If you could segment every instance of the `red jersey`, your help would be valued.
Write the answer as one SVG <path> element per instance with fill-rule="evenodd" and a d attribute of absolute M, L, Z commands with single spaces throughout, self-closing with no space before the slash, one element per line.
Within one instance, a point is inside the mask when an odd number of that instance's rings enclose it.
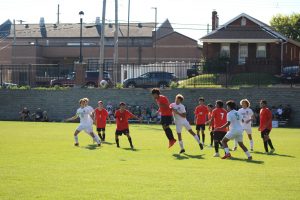
<path fill-rule="evenodd" d="M 194 112 L 196 119 L 196 125 L 201 125 L 205 124 L 207 117 L 207 116 L 209 112 L 208 107 L 204 105 L 200 105 L 196 107 Z"/>
<path fill-rule="evenodd" d="M 212 117 L 212 111 L 208 113 L 208 119 L 209 121 Z M 214 122 L 212 121 L 210 126 L 213 130 L 214 128 Z"/>
<path fill-rule="evenodd" d="M 127 110 L 125 110 L 122 112 L 119 110 L 118 109 L 115 113 L 116 122 L 117 128 L 117 130 L 122 130 L 129 129 L 129 125 L 128 120 L 134 116 L 132 113 Z"/>
<path fill-rule="evenodd" d="M 172 113 L 172 109 L 169 107 L 170 103 L 167 97 L 163 96 L 164 95 L 159 95 L 158 99 L 156 99 L 156 101 L 159 107 L 159 111 L 161 114 L 161 116 L 170 116 L 174 115 Z M 166 106 L 162 107 L 159 105 L 162 104 Z"/>
<path fill-rule="evenodd" d="M 95 115 L 95 119 L 97 128 L 105 128 L 106 126 L 106 121 L 108 116 L 108 112 L 107 110 L 103 108 L 101 111 L 97 108 L 94 111 Z"/>
<path fill-rule="evenodd" d="M 226 124 L 227 122 L 227 111 L 223 108 L 215 108 L 212 112 L 212 113 L 214 128 L 218 128 Z M 221 131 L 227 132 L 227 128 L 225 126 L 225 128 L 218 130 Z"/>
<path fill-rule="evenodd" d="M 267 108 L 262 108 L 260 111 L 260 125 L 259 127 L 260 131 L 263 131 L 263 129 L 267 129 L 271 130 L 272 128 L 272 112 Z"/>

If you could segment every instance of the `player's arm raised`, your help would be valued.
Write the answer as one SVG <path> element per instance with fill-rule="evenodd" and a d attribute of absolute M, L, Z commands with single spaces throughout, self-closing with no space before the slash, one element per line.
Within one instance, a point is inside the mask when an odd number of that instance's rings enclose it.
<path fill-rule="evenodd" d="M 71 121 L 73 121 L 77 119 L 78 117 L 77 113 L 76 115 L 75 115 L 72 117 L 65 120 L 66 122 Z"/>

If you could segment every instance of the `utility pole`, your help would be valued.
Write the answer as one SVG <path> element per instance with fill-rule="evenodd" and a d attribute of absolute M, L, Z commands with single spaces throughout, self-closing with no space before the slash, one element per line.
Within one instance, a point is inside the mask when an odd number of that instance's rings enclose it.
<path fill-rule="evenodd" d="M 16 45 L 16 27 L 15 18 L 13 21 L 14 33 L 13 31 L 14 35 L 13 42 L 14 40 L 13 44 Z"/>
<path fill-rule="evenodd" d="M 118 62 L 118 33 L 119 29 L 118 18 L 118 0 L 115 0 L 115 25 L 114 40 L 114 66 L 116 69 Z"/>
<path fill-rule="evenodd" d="M 105 26 L 106 7 L 106 0 L 103 0 L 102 17 L 101 33 L 100 44 L 100 51 L 99 68 L 99 82 L 103 80 L 103 76 L 104 60 L 104 49 L 105 51 L 104 44 L 105 46 L 104 42 Z"/>
<path fill-rule="evenodd" d="M 57 24 L 61 23 L 60 22 L 60 5 L 58 3 L 57 14 Z"/>
<path fill-rule="evenodd" d="M 127 46 L 126 51 L 126 62 L 128 66 L 129 60 L 129 43 L 130 27 L 130 0 L 128 0 L 128 12 L 127 27 L 127 43 L 126 48 Z"/>
<path fill-rule="evenodd" d="M 156 46 L 157 36 L 157 7 L 153 7 L 151 8 L 155 10 L 155 31 L 154 46 L 154 58 L 156 64 L 157 58 L 157 49 L 156 48 L 157 44 Z"/>
<path fill-rule="evenodd" d="M 80 18 L 80 52 L 79 63 L 81 64 L 83 60 L 82 51 L 82 30 L 83 26 L 82 28 L 83 22 L 82 16 L 84 15 L 84 12 L 82 11 L 79 12 Z"/>

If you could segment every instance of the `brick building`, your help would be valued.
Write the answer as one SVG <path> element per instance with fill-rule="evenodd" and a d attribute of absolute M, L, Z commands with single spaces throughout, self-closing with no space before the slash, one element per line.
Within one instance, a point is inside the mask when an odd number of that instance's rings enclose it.
<path fill-rule="evenodd" d="M 42 17 L 39 24 L 16 24 L 14 30 L 14 25 L 9 19 L 0 26 L 0 59 L 0 64 L 69 64 L 79 60 L 80 28 L 80 24 L 75 23 L 71 24 L 45 24 Z M 127 63 L 143 64 L 166 61 L 179 61 L 192 62 L 199 61 L 201 54 L 201 48 L 199 48 L 197 41 L 179 33 L 174 31 L 168 19 L 158 27 L 156 33 L 154 32 L 155 23 L 131 23 L 130 28 L 129 37 L 127 37 L 127 24 L 119 24 L 119 63 Z M 90 64 L 98 62 L 100 51 L 99 44 L 101 29 L 100 19 L 94 24 L 83 24 L 83 61 Z M 106 24 L 105 31 L 105 62 L 109 63 L 112 62 L 114 52 L 114 24 Z M 155 51 L 157 56 L 155 57 Z"/>
<path fill-rule="evenodd" d="M 213 31 L 200 39 L 203 41 L 203 55 L 208 60 L 214 60 L 222 58 L 227 58 L 232 72 L 265 72 L 275 74 L 280 73 L 283 67 L 296 65 L 300 65 L 300 43 L 290 39 L 277 32 L 270 26 L 244 13 L 241 14 L 231 20 L 220 27 L 218 27 L 218 19 L 217 12 L 213 10 L 212 17 L 212 21 Z"/>

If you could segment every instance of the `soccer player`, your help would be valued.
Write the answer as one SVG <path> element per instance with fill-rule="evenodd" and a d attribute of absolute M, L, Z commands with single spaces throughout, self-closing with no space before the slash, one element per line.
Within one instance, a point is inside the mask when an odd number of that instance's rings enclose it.
<path fill-rule="evenodd" d="M 207 125 L 209 122 L 209 124 L 213 123 L 214 127 L 221 127 L 227 123 L 227 111 L 223 108 L 224 104 L 223 101 L 219 100 L 217 100 L 216 103 L 215 107 L 216 107 L 212 112 L 211 119 L 207 121 Z M 213 132 L 215 152 L 214 157 L 218 157 L 220 156 L 219 151 L 219 145 L 221 141 L 226 134 L 227 132 L 227 128 L 225 127 L 221 128 L 216 130 L 215 128 Z"/>
<path fill-rule="evenodd" d="M 105 141 L 105 133 L 106 123 L 107 119 L 108 119 L 110 123 L 110 119 L 108 117 L 108 111 L 104 108 L 103 103 L 102 101 L 98 101 L 98 106 L 94 111 L 94 121 L 97 128 L 98 135 L 101 140 L 104 141 Z M 101 136 L 101 132 L 102 130 L 102 134 Z"/>
<path fill-rule="evenodd" d="M 204 146 L 205 142 L 205 122 L 207 121 L 207 117 L 209 112 L 208 108 L 205 104 L 204 105 L 205 101 L 203 97 L 200 97 L 198 101 L 199 101 L 199 105 L 196 107 L 194 112 L 195 116 L 195 121 L 197 134 L 200 139 L 200 132 L 201 130 L 202 138 L 202 142 Z"/>
<path fill-rule="evenodd" d="M 248 150 L 243 143 L 243 128 L 241 124 L 242 118 L 238 111 L 235 110 L 236 106 L 235 102 L 230 100 L 226 102 L 228 112 L 227 115 L 227 123 L 220 127 L 216 127 L 215 129 L 216 131 L 221 130 L 224 128 L 229 127 L 229 130 L 225 136 L 222 140 L 222 144 L 224 148 L 225 154 L 225 156 L 221 159 L 226 159 L 231 157 L 227 143 L 231 140 L 234 139 L 238 142 L 239 146 L 243 149 L 245 153 L 248 158 L 248 160 L 252 160 L 252 156 L 250 154 Z"/>
<path fill-rule="evenodd" d="M 134 118 L 139 120 L 140 121 L 142 120 L 133 114 L 126 109 L 126 105 L 123 101 L 119 104 L 120 108 L 115 112 L 116 124 L 117 126 L 115 134 L 115 140 L 118 148 L 120 147 L 119 142 L 119 136 L 122 136 L 122 134 L 126 135 L 130 144 L 131 149 L 134 149 L 134 147 L 132 143 L 132 141 L 129 130 L 129 125 L 128 121 L 130 118 Z"/>
<path fill-rule="evenodd" d="M 75 146 L 79 146 L 78 138 L 78 134 L 82 131 L 84 131 L 88 134 L 93 138 L 93 140 L 97 142 L 98 146 L 101 146 L 101 143 L 99 139 L 93 132 L 93 121 L 90 114 L 91 114 L 90 110 L 86 107 L 86 102 L 83 98 L 79 100 L 80 108 L 77 109 L 76 115 L 66 120 L 67 121 L 72 121 L 78 118 L 79 116 L 80 120 L 80 124 L 75 131 L 74 136 L 75 142 Z"/>
<path fill-rule="evenodd" d="M 247 134 L 250 141 L 250 147 L 251 151 L 253 151 L 253 147 L 254 143 L 252 137 L 252 121 L 256 120 L 255 119 L 254 114 L 251 108 L 250 107 L 250 103 L 248 99 L 243 99 L 240 101 L 240 105 L 243 107 L 238 110 L 239 113 L 242 117 L 242 125 L 243 129 Z M 238 149 L 237 148 L 238 141 L 235 140 L 235 145 L 233 149 L 234 151 Z"/>
<path fill-rule="evenodd" d="M 161 123 L 167 137 L 169 141 L 169 148 L 173 146 L 176 142 L 176 140 L 173 135 L 173 133 L 169 126 L 172 124 L 172 117 L 173 119 L 172 109 L 169 107 L 170 105 L 168 98 L 160 94 L 160 90 L 158 88 L 154 88 L 151 93 L 154 99 L 157 103 L 159 107 L 159 109 L 158 111 L 161 115 Z"/>
<path fill-rule="evenodd" d="M 209 126 L 210 136 L 210 147 L 214 146 L 213 145 L 213 135 L 214 127 L 213 120 Z M 210 120 L 212 116 L 213 106 L 212 104 L 208 104 L 207 106 L 209 111 L 208 114 L 208 120 Z"/>
<path fill-rule="evenodd" d="M 268 149 L 268 145 L 269 145 L 271 149 L 270 151 L 271 155 L 275 150 L 273 146 L 272 142 L 269 136 L 270 133 L 272 128 L 272 113 L 267 106 L 267 101 L 265 100 L 261 100 L 260 103 L 261 108 L 260 113 L 260 122 L 259 129 L 258 129 L 261 133 L 261 137 L 263 140 L 266 153 L 269 153 Z"/>
<path fill-rule="evenodd" d="M 182 103 L 184 99 L 184 97 L 180 94 L 178 94 L 175 99 L 175 102 L 171 104 L 170 105 L 171 110 L 172 108 L 175 123 L 178 136 L 178 139 L 181 150 L 180 149 L 180 154 L 185 152 L 184 146 L 183 144 L 181 132 L 183 127 L 185 127 L 188 132 L 193 136 L 199 145 L 201 150 L 203 149 L 203 145 L 202 145 L 198 136 L 193 131 L 190 125 L 190 124 L 186 118 L 186 110 L 183 104 Z"/>

